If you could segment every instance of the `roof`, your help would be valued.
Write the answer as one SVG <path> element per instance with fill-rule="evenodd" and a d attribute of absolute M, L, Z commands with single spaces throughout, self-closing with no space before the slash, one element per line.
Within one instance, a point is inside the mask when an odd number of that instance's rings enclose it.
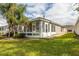
<path fill-rule="evenodd" d="M 50 20 L 42 17 L 39 17 L 35 18 L 29 21 L 39 21 L 37 20 L 49 22 L 58 26 L 64 27 L 62 25 Z"/>
<path fill-rule="evenodd" d="M 51 21 L 45 18 L 41 17 L 37 17 L 37 18 L 32 19 L 32 21 L 38 21 L 38 20 L 42 21 L 51 22 Z"/>

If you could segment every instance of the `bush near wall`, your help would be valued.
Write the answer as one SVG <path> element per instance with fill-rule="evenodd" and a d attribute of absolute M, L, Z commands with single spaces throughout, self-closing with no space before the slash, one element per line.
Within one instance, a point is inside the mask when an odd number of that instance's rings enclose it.
<path fill-rule="evenodd" d="M 25 38 L 25 35 L 27 34 L 23 33 L 16 33 L 15 38 Z"/>

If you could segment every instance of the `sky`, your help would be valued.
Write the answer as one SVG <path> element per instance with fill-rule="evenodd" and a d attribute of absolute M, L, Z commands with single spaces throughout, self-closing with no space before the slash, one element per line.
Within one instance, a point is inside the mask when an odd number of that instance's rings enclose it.
<path fill-rule="evenodd" d="M 75 7 L 73 3 L 27 3 L 26 11 L 28 12 L 24 13 L 25 15 L 26 16 L 32 19 L 37 17 L 41 17 L 45 16 L 45 18 L 51 20 L 53 22 L 55 22 L 61 25 L 74 25 L 76 23 L 78 16 L 78 12 L 76 11 L 74 11 L 77 6 L 76 4 Z M 3 26 L 3 25 L 7 25 L 7 21 L 5 19 L 3 20 L 4 19 L 0 17 L 2 20 L 0 20 L 0 25 Z"/>
<path fill-rule="evenodd" d="M 76 11 L 74 11 L 74 6 L 73 5 L 75 4 L 71 3 L 28 3 L 26 9 L 27 12 L 25 14 L 27 17 L 32 18 L 41 17 L 45 16 L 45 18 L 51 20 L 52 22 L 56 22 L 62 25 L 71 24 L 75 24 L 76 21 L 78 17 L 78 12 Z"/>

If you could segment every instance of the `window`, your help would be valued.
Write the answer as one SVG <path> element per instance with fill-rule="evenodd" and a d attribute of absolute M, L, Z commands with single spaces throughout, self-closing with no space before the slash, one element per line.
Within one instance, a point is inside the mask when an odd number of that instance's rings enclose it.
<path fill-rule="evenodd" d="M 36 25 L 35 21 L 32 25 L 32 30 L 35 31 L 36 31 Z"/>
<path fill-rule="evenodd" d="M 36 31 L 39 32 L 39 22 L 36 22 Z"/>
<path fill-rule="evenodd" d="M 46 32 L 48 32 L 47 23 L 46 25 Z"/>
<path fill-rule="evenodd" d="M 35 25 L 33 25 L 33 31 L 35 31 Z"/>
<path fill-rule="evenodd" d="M 53 23 L 51 26 L 51 32 L 55 32 L 55 25 Z"/>
<path fill-rule="evenodd" d="M 27 27 L 27 32 L 32 32 L 32 23 L 30 23 Z"/>
<path fill-rule="evenodd" d="M 45 23 L 43 22 L 42 24 L 43 32 L 45 32 Z"/>
<path fill-rule="evenodd" d="M 53 32 L 55 32 L 55 25 L 53 25 Z"/>
<path fill-rule="evenodd" d="M 72 32 L 72 30 L 67 30 L 68 32 Z"/>
<path fill-rule="evenodd" d="M 61 26 L 61 31 L 62 33 L 63 29 Z"/>
<path fill-rule="evenodd" d="M 50 24 L 48 24 L 48 32 L 50 32 Z"/>
<path fill-rule="evenodd" d="M 19 30 L 21 33 L 22 30 L 21 25 L 19 25 Z"/>

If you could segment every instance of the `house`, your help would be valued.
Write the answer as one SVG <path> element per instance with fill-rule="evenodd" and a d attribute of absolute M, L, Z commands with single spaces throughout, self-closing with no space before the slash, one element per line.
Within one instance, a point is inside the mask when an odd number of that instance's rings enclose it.
<path fill-rule="evenodd" d="M 37 37 L 42 38 L 53 37 L 55 35 L 62 35 L 68 32 L 73 32 L 72 28 L 74 27 L 70 25 L 61 25 L 57 23 L 47 19 L 41 17 L 37 17 L 37 18 L 30 20 L 30 21 L 29 25 L 19 25 L 17 28 L 17 32 L 20 33 L 25 33 L 25 36 L 28 37 Z M 6 21 L 4 23 L 4 21 L 0 21 L 0 31 L 3 35 L 4 34 L 8 31 L 8 25 Z M 2 20 L 4 19 L 5 20 L 5 18 L 0 17 Z"/>
<path fill-rule="evenodd" d="M 79 18 L 76 23 L 74 28 L 76 28 L 74 30 L 77 35 L 79 35 Z"/>
<path fill-rule="evenodd" d="M 24 28 L 24 27 L 25 26 L 19 27 L 19 28 L 18 32 L 21 33 L 23 33 L 23 31 L 26 35 L 26 37 L 40 37 L 40 38 L 53 37 L 55 35 L 59 34 L 63 34 L 67 33 L 68 29 L 67 31 L 67 28 L 61 25 L 51 21 L 51 20 L 46 19 L 44 18 L 38 17 L 30 21 L 32 23 L 29 24 L 30 26 L 25 25 L 28 26 Z M 24 32 L 23 28 L 24 29 L 26 30 Z"/>
<path fill-rule="evenodd" d="M 7 33 L 8 29 L 8 25 L 6 19 L 2 16 L 0 14 L 0 35 L 3 35 Z"/>
<path fill-rule="evenodd" d="M 73 33 L 74 31 L 74 25 L 64 25 L 64 29 L 65 27 L 68 33 Z"/>

